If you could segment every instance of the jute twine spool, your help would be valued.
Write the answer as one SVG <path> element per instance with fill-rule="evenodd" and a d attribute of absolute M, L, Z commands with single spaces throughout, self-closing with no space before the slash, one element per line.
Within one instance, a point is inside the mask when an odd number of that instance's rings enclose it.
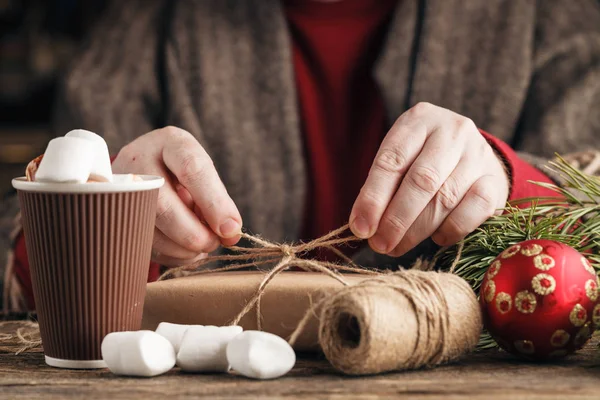
<path fill-rule="evenodd" d="M 482 323 L 477 299 L 467 282 L 453 274 L 428 271 L 407 270 L 364 281 L 358 284 L 346 287 L 325 300 L 320 316 L 319 341 L 325 355 L 332 365 L 342 372 L 352 375 L 374 374 L 388 371 L 412 369 L 437 365 L 454 359 L 475 348 L 481 331 Z"/>
<path fill-rule="evenodd" d="M 201 274 L 235 270 L 250 267 L 271 266 L 252 297 L 230 324 L 236 324 L 251 310 L 256 310 L 257 326 L 261 330 L 261 313 L 260 300 L 267 286 L 279 273 L 292 267 L 323 273 L 340 283 L 340 290 L 330 295 L 325 295 L 306 312 L 289 339 L 290 344 L 294 343 L 313 315 L 320 315 L 319 342 L 327 358 L 334 367 L 347 374 L 359 375 L 432 366 L 454 359 L 475 347 L 481 330 L 481 315 L 476 297 L 467 282 L 451 273 L 441 273 L 422 270 L 432 268 L 435 262 L 417 263 L 414 269 L 395 272 L 382 272 L 357 266 L 335 246 L 361 241 L 354 236 L 342 236 L 349 230 L 347 225 L 322 237 L 306 243 L 290 244 L 278 244 L 247 234 L 242 235 L 257 246 L 249 248 L 234 246 L 230 248 L 238 254 L 212 256 L 199 260 L 196 264 L 179 267 L 165 273 L 159 280 L 169 279 L 181 274 Z M 345 264 L 341 264 L 304 258 L 311 250 L 328 249 L 339 255 Z M 355 285 L 349 285 L 339 271 L 372 275 L 372 278 Z M 215 262 L 236 262 L 221 268 L 197 270 Z M 459 261 L 461 251 L 459 247 L 454 265 Z"/>

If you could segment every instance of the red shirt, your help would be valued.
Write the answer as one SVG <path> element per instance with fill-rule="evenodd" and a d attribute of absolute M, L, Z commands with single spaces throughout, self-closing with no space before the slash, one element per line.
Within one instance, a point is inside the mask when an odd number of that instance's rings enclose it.
<path fill-rule="evenodd" d="M 337 2 L 322 2 L 307 0 L 287 0 L 285 4 L 285 13 L 289 23 L 293 49 L 293 59 L 308 169 L 308 190 L 303 239 L 318 237 L 346 223 L 354 201 L 366 177 L 379 146 L 387 131 L 388 124 L 382 97 L 372 75 L 373 67 L 381 49 L 397 0 L 344 0 Z M 528 183 L 528 180 L 550 182 L 549 178 L 538 170 L 518 158 L 515 152 L 506 144 L 489 134 L 481 132 L 506 160 L 512 180 L 510 199 L 555 195 L 548 190 Z M 15 253 L 15 270 L 29 304 L 34 307 L 28 261 L 23 234 L 17 238 Z M 158 279 L 158 265 L 152 264 L 147 280 L 152 281 Z"/>

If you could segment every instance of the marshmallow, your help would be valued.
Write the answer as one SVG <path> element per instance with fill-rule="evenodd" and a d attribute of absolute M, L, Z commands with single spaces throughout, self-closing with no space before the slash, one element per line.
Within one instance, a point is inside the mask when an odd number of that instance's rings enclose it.
<path fill-rule="evenodd" d="M 191 326 L 185 333 L 177 357 L 177 364 L 182 370 L 190 372 L 227 372 L 230 368 L 227 358 L 226 351 L 228 343 L 235 337 L 241 333 L 243 329 L 239 326 L 230 326 L 218 327 L 212 326 L 198 327 Z"/>
<path fill-rule="evenodd" d="M 48 145 L 35 174 L 35 180 L 45 182 L 59 182 L 82 183 L 86 183 L 91 172 L 95 155 L 95 150 L 94 145 L 91 141 L 75 137 L 60 137 L 51 140 Z"/>
<path fill-rule="evenodd" d="M 234 370 L 247 377 L 258 379 L 270 379 L 277 378 L 284 375 L 292 369 L 295 364 L 296 358 L 294 350 L 285 340 L 278 336 L 266 332 L 258 331 L 246 331 L 233 338 L 227 347 L 226 353 L 228 362 Z"/>
<path fill-rule="evenodd" d="M 162 336 L 152 331 L 133 331 L 129 332 L 114 332 L 106 335 L 101 345 L 101 351 L 103 359 L 111 372 L 118 375 L 139 376 L 149 377 L 162 374 L 170 370 L 175 366 L 176 356 L 173 347 L 169 341 Z"/>
<path fill-rule="evenodd" d="M 157 327 L 156 332 L 167 339 L 172 344 L 174 348 L 176 353 L 179 352 L 180 346 L 184 335 L 188 328 L 193 327 L 202 327 L 202 325 L 187 325 L 177 324 L 165 322 L 161 322 Z"/>
<path fill-rule="evenodd" d="M 80 129 L 69 131 L 64 137 L 75 137 L 91 141 L 94 145 L 94 153 L 93 162 L 90 174 L 88 178 L 95 181 L 108 182 L 113 182 L 113 177 L 109 152 L 106 142 L 101 136 L 89 131 Z"/>

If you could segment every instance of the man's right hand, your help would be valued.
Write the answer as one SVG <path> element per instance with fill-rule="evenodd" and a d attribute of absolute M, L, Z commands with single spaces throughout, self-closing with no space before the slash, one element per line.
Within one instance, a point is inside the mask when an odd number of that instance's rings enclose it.
<path fill-rule="evenodd" d="M 220 244 L 233 245 L 240 239 L 242 220 L 240 214 L 221 181 L 211 159 L 205 150 L 190 133 L 175 127 L 166 127 L 145 134 L 122 148 L 112 165 L 113 173 L 127 173 L 163 176 L 166 184 L 159 191 L 153 249 L 153 261 L 169 266 L 187 264 L 218 248 Z"/>

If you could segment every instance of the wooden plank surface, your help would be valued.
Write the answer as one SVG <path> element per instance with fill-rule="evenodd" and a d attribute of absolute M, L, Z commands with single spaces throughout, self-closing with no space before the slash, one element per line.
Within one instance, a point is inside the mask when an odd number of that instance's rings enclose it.
<path fill-rule="evenodd" d="M 522 362 L 503 352 L 493 350 L 472 354 L 459 362 L 434 369 L 356 378 L 343 376 L 335 372 L 324 359 L 314 356 L 301 356 L 294 370 L 285 377 L 271 381 L 255 381 L 231 374 L 185 374 L 176 369 L 162 376 L 153 378 L 126 378 L 114 376 L 106 370 L 81 371 L 57 369 L 46 366 L 40 351 L 15 355 L 16 345 L 0 353 L 0 399 L 164 399 L 194 399 L 203 397 L 215 399 L 238 398 L 259 398 L 263 399 L 292 398 L 370 399 L 381 398 L 424 399 L 600 399 L 600 352 L 597 336 L 583 350 L 568 358 L 555 363 L 535 364 Z M 0 333 L 14 332 L 14 325 L 0 325 Z"/>

